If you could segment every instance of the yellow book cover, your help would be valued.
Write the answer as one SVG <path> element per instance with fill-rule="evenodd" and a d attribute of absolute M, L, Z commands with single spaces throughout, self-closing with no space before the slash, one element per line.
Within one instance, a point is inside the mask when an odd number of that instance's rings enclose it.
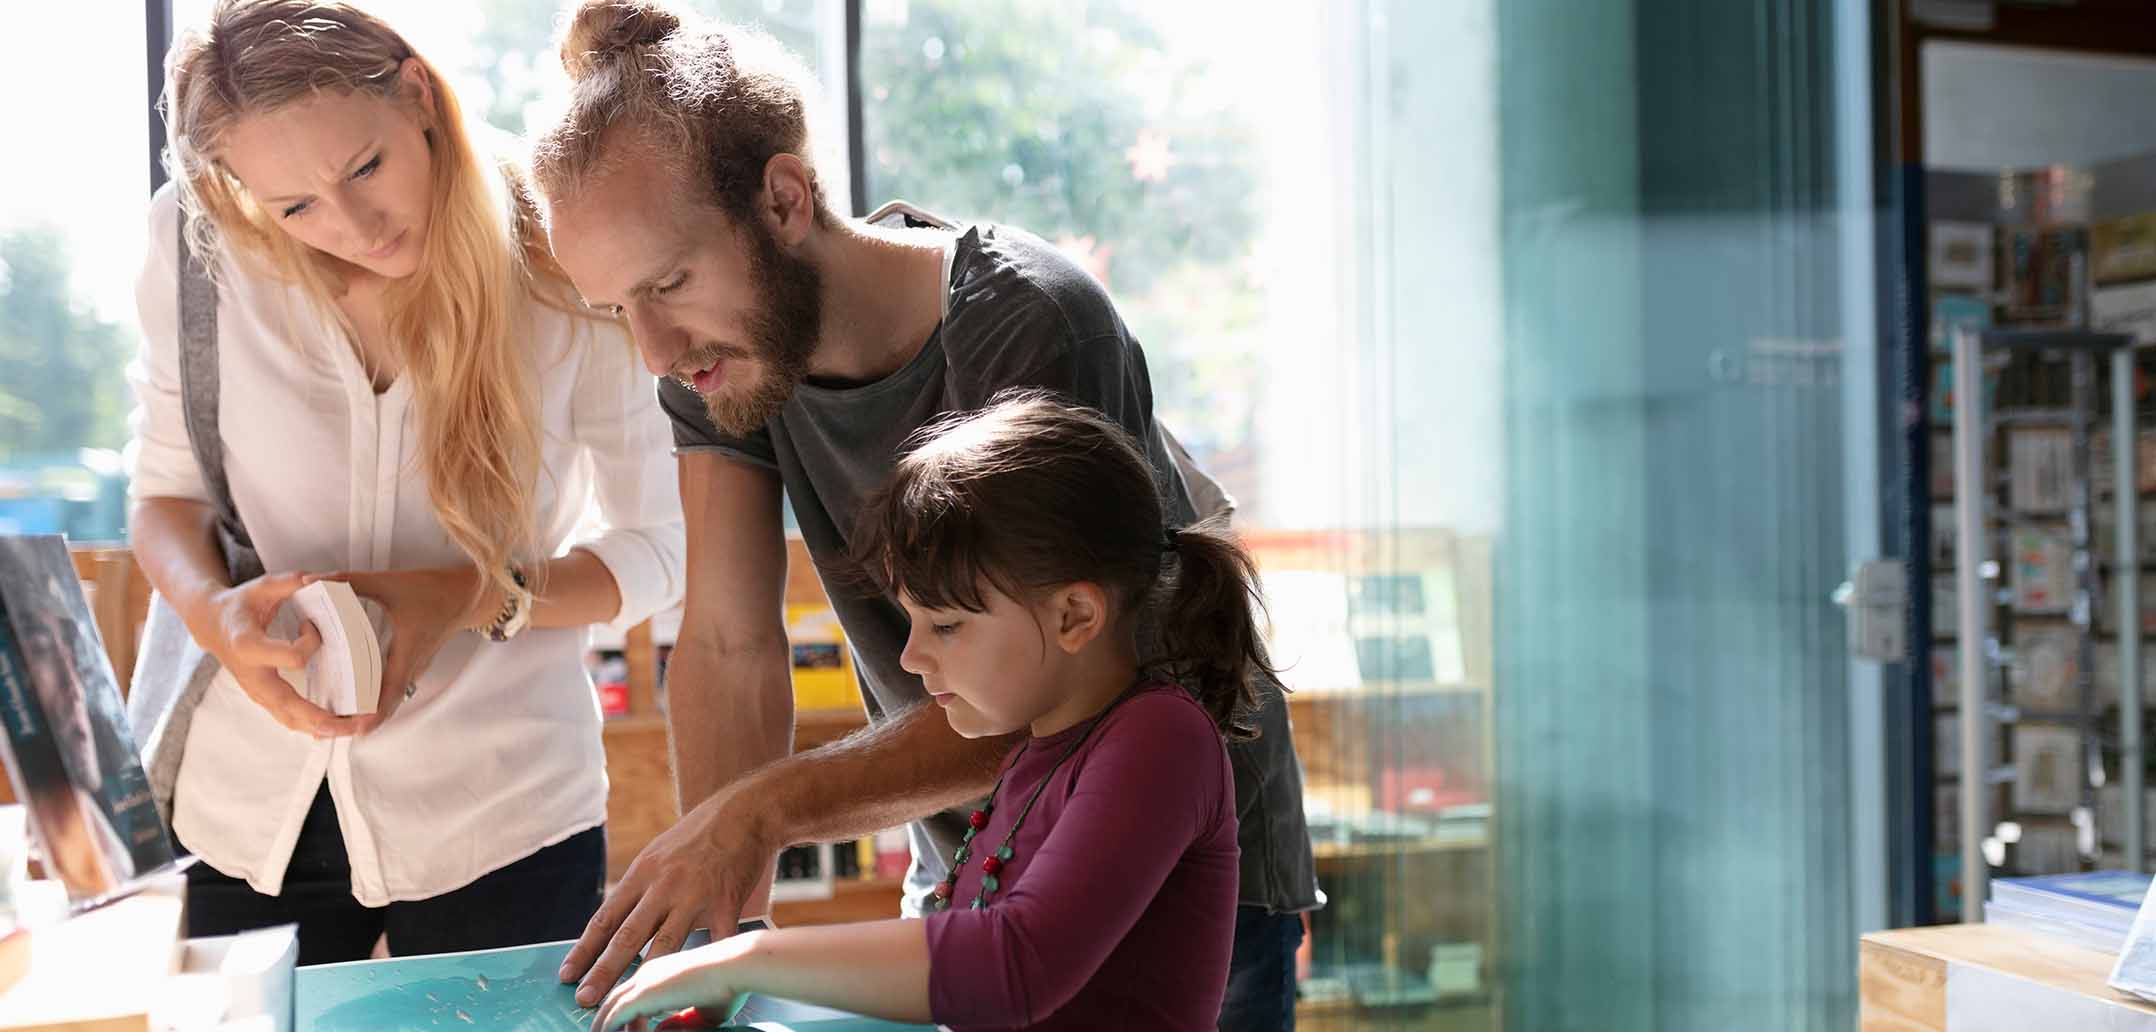
<path fill-rule="evenodd" d="M 805 710 L 858 709 L 861 698 L 854 684 L 850 654 L 836 613 L 826 605 L 789 605 L 786 612 L 788 638 L 791 650 L 792 678 L 796 708 Z"/>

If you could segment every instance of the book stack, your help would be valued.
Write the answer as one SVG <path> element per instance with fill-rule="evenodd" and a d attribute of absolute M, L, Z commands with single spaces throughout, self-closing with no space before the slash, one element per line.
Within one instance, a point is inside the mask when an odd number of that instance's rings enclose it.
<path fill-rule="evenodd" d="M 2136 913 L 2150 885 L 2150 875 L 2121 871 L 2103 871 L 2040 877 L 1996 880 L 1992 884 L 1992 898 L 1985 910 L 1986 923 L 2019 928 L 2043 934 L 2106 953 L 2117 954 L 2125 944 Z"/>

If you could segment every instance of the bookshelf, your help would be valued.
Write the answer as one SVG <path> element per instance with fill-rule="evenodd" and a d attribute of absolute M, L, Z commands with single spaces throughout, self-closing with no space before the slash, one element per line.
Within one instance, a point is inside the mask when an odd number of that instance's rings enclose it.
<path fill-rule="evenodd" d="M 2120 675 L 2122 621 L 2150 633 L 2150 521 L 2156 489 L 2149 391 L 2151 330 L 2142 301 L 2156 286 L 2156 266 L 2146 258 L 2148 185 L 2156 180 L 2156 159 L 2139 158 L 2101 165 L 1980 174 L 1938 171 L 1926 173 L 1929 402 L 1924 411 L 1931 435 L 1931 547 L 1925 551 L 1934 614 L 1928 636 L 1934 714 L 1933 815 L 1937 916 L 1961 917 L 1963 894 L 1980 899 L 1989 874 L 2048 874 L 2084 869 L 2129 821 L 2117 781 L 2140 781 L 2122 769 L 2121 709 L 2133 713 L 2146 672 Z M 2117 555 L 2122 478 L 2126 498 L 2138 502 L 2136 555 Z M 1957 625 L 1957 610 L 1973 590 L 1986 629 L 1978 641 Z M 2121 578 L 2142 584 L 2139 617 L 2117 618 Z M 1971 651 L 1980 659 L 1972 704 L 1960 686 L 1960 660 Z M 1957 484 L 1958 447 L 1982 456 L 1972 485 Z M 1965 735 L 1985 759 L 1982 779 L 1962 770 Z M 1974 539 L 1987 562 L 1972 572 L 1956 553 Z"/>

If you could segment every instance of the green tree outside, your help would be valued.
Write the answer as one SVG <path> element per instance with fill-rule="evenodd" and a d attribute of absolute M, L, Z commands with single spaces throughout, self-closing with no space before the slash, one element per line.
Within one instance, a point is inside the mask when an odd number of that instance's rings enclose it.
<path fill-rule="evenodd" d="M 128 440 L 125 420 L 129 402 L 121 371 L 134 350 L 134 334 L 120 325 L 104 321 L 75 298 L 69 288 L 70 262 L 60 235 L 48 227 L 15 228 L 0 235 L 0 465 L 38 456 L 72 453 L 83 447 L 118 449 Z"/>

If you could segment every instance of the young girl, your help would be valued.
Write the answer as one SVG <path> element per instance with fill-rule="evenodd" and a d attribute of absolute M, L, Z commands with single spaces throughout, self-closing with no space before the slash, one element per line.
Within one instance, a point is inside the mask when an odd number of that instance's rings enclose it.
<path fill-rule="evenodd" d="M 150 248 L 139 285 L 143 353 L 129 373 L 137 396 L 131 538 L 147 577 L 223 670 L 194 711 L 171 802 L 176 837 L 203 861 L 189 870 L 188 932 L 207 936 L 296 921 L 301 964 L 366 958 L 383 935 L 396 955 L 477 949 L 575 937 L 596 909 L 603 880 L 607 788 L 597 706 L 584 663 L 589 624 L 634 625 L 682 593 L 684 532 L 664 417 L 619 325 L 582 309 L 548 250 L 521 178 L 464 118 L 450 84 L 392 28 L 357 7 L 331 0 L 223 0 L 171 50 L 167 79 L 173 182 L 150 203 Z M 301 667 L 321 636 L 272 639 L 267 621 L 308 578 L 340 578 L 385 609 L 389 632 L 378 710 L 338 717 L 297 692 L 277 671 Z M 212 531 L 211 476 L 190 448 L 177 295 L 182 231 L 214 274 L 222 474 L 267 574 L 233 585 Z M 578 536 L 579 518 L 595 504 L 607 529 Z"/>
<path fill-rule="evenodd" d="M 1006 394 L 988 408 L 932 425 L 860 513 L 851 552 L 867 576 L 901 603 L 912 621 L 902 665 L 919 676 L 956 731 L 973 738 L 1018 733 L 992 795 L 978 812 L 926 919 L 754 932 L 648 963 L 604 1002 L 595 1028 L 606 1029 L 699 1004 L 717 1007 L 751 991 L 892 1019 L 968 1028 L 1213 1029 L 1219 1015 L 1235 922 L 1238 856 L 1234 788 L 1222 734 L 1247 735 L 1251 670 L 1266 663 L 1253 617 L 1254 564 L 1230 538 L 1211 529 L 1163 528 L 1160 502 L 1146 460 L 1128 436 L 1106 417 L 1032 393 Z M 1140 650 L 1156 630 L 1139 613 L 1158 612 L 1158 650 Z"/>

